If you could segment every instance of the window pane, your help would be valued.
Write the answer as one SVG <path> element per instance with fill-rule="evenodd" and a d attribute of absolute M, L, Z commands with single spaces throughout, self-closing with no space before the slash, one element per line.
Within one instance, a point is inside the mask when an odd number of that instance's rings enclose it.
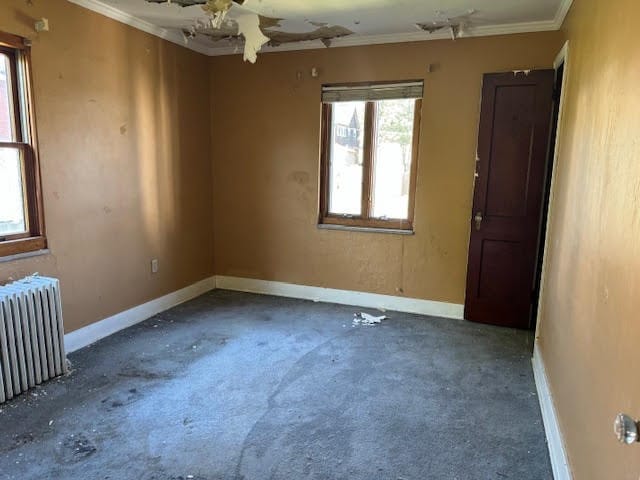
<path fill-rule="evenodd" d="M 13 108 L 11 78 L 11 64 L 8 56 L 4 54 L 0 54 L 0 142 L 10 142 L 16 140 L 15 129 L 15 118 Z"/>
<path fill-rule="evenodd" d="M 373 191 L 372 216 L 376 218 L 403 219 L 408 219 L 409 207 L 409 197 L 411 170 L 414 122 L 415 99 L 410 99 L 378 101 L 376 111 L 376 123 L 373 172 Z"/>
<path fill-rule="evenodd" d="M 330 149 L 329 208 L 329 213 L 338 214 L 361 215 L 362 180 L 363 174 L 363 146 L 364 142 L 365 102 L 339 102 L 332 105 L 331 145 Z"/>
<path fill-rule="evenodd" d="M 21 155 L 21 150 L 12 148 L 0 148 L 0 236 L 22 233 L 26 231 L 25 207 L 24 203 L 22 166 Z"/>

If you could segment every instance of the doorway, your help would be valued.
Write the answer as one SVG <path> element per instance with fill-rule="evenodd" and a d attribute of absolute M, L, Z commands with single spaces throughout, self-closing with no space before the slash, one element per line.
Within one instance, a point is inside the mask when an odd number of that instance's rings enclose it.
<path fill-rule="evenodd" d="M 564 75 L 564 56 L 563 61 L 554 66 L 553 70 L 488 74 L 484 76 L 481 113 L 469 252 L 465 309 L 465 318 L 472 321 L 517 328 L 531 329 L 535 328 L 542 278 L 544 253 L 558 122 L 560 113 L 560 101 Z"/>

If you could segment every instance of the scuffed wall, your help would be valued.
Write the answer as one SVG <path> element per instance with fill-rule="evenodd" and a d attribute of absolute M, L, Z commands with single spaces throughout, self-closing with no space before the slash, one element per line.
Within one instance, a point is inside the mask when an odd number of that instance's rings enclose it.
<path fill-rule="evenodd" d="M 640 56 L 637 20 L 640 16 L 640 4 L 635 0 L 580 0 L 575 2 L 563 28 L 569 43 L 567 103 L 560 134 L 560 148 L 552 213 L 547 275 L 544 291 L 538 341 L 549 379 L 575 480 L 638 480 L 640 473 L 640 445 L 626 446 L 618 444 L 613 433 L 613 420 L 618 411 L 640 417 L 639 345 L 640 338 L 640 145 L 637 141 L 640 136 Z"/>
<path fill-rule="evenodd" d="M 70 331 L 194 283 L 213 274 L 211 181 L 208 70 L 207 58 L 62 0 L 3 0 L 0 4 L 0 30 L 33 38 L 33 70 L 47 234 L 51 251 L 50 255 L 0 264 L 0 282 L 36 272 L 61 278 L 66 327 Z M 48 17 L 52 31 L 35 35 L 33 28 L 35 18 Z M 151 276 L 150 259 L 159 258 L 160 272 Z"/>
<path fill-rule="evenodd" d="M 215 257 L 217 274 L 246 277 L 459 303 L 464 301 L 468 238 L 482 73 L 550 67 L 563 42 L 559 31 L 533 34 L 375 46 L 263 54 L 256 65 L 243 64 L 241 56 L 221 57 L 211 59 L 212 120 L 215 206 Z M 426 80 L 418 171 L 414 236 L 320 230 L 317 226 L 321 83 L 419 79 Z M 310 77 L 314 66 L 320 78 Z M 433 73 L 427 73 L 429 64 L 434 64 Z"/>

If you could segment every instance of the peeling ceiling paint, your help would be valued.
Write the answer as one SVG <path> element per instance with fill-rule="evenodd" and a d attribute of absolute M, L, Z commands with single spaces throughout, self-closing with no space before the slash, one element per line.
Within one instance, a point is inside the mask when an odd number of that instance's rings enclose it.
<path fill-rule="evenodd" d="M 146 0 L 150 3 L 165 3 L 174 4 L 182 7 L 186 7 L 196 5 L 203 5 L 207 3 L 207 0 Z M 245 2 L 239 1 L 235 3 L 241 4 Z"/>
<path fill-rule="evenodd" d="M 268 31 L 266 35 L 270 37 L 270 46 L 278 46 L 287 43 L 294 43 L 304 41 L 320 40 L 326 47 L 330 47 L 332 40 L 343 37 L 348 36 L 353 34 L 353 31 L 341 26 L 321 26 L 309 32 L 301 33 L 297 32 L 293 33 L 280 31 Z"/>
<path fill-rule="evenodd" d="M 145 0 L 149 3 L 175 4 L 183 8 L 199 5 L 208 19 L 196 18 L 193 25 L 188 29 L 183 29 L 185 40 L 189 41 L 203 35 L 214 41 L 221 40 L 238 44 L 242 42 L 244 46 L 244 60 L 255 64 L 257 58 L 257 54 L 266 43 L 273 47 L 288 43 L 319 40 L 329 48 L 333 39 L 350 35 L 354 32 L 342 26 L 328 26 L 327 22 L 305 21 L 316 28 L 310 31 L 298 32 L 290 32 L 272 29 L 280 26 L 282 19 L 269 17 L 262 15 L 256 11 L 244 6 L 246 0 Z"/>
<path fill-rule="evenodd" d="M 260 18 L 258 14 L 250 12 L 246 12 L 239 15 L 235 20 L 238 27 L 238 34 L 244 38 L 244 60 L 255 64 L 257 58 L 257 54 L 264 45 L 269 42 L 269 38 L 265 36 L 260 28 Z"/>
<path fill-rule="evenodd" d="M 251 49 L 259 50 L 264 46 L 270 49 L 285 45 L 296 45 L 285 49 L 312 48 L 335 45 L 362 44 L 366 38 L 376 39 L 373 43 L 400 37 L 413 40 L 462 36 L 482 31 L 529 31 L 557 29 L 558 17 L 569 0 L 512 0 L 498 2 L 494 0 L 400 0 L 392 2 L 388 0 L 339 0 L 90 0 L 103 4 L 169 32 L 183 34 L 188 47 L 201 51 L 231 53 L 241 48 L 248 36 L 252 47 L 244 54 L 247 60 L 253 59 Z M 70 0 L 80 4 L 84 0 Z M 243 25 L 240 33 L 239 17 Z"/>
<path fill-rule="evenodd" d="M 430 34 L 434 33 L 441 30 L 448 30 L 450 33 L 453 40 L 465 35 L 468 28 L 472 26 L 474 21 L 474 17 L 477 12 L 475 9 L 471 9 L 464 14 L 453 17 L 448 17 L 441 12 L 439 12 L 439 18 L 430 22 L 422 23 L 416 23 L 416 26 L 420 29 Z"/>
<path fill-rule="evenodd" d="M 353 32 L 343 27 L 337 26 L 330 27 L 326 26 L 319 27 L 314 30 L 307 32 L 286 32 L 279 30 L 274 30 L 273 27 L 279 26 L 278 24 L 272 25 L 271 21 L 276 20 L 265 17 L 260 17 L 260 26 L 263 33 L 268 39 L 267 45 L 275 47 L 288 43 L 294 43 L 298 42 L 320 40 L 325 46 L 329 47 L 332 40 L 353 34 Z M 233 25 L 217 29 L 213 29 L 209 27 L 195 26 L 195 30 L 184 30 L 183 33 L 193 38 L 194 34 L 206 36 L 215 42 L 222 41 L 241 46 L 244 40 L 239 33 L 237 26 Z"/>

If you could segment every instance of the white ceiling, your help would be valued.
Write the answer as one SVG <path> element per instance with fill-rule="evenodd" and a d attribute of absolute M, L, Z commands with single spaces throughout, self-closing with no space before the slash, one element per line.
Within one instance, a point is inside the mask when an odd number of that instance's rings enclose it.
<path fill-rule="evenodd" d="M 450 33 L 445 30 L 431 34 L 418 30 L 416 23 L 440 22 L 472 12 L 465 34 L 469 36 L 477 36 L 535 31 L 554 30 L 559 28 L 571 4 L 570 0 L 344 0 L 246 0 L 243 7 L 265 16 L 282 19 L 276 30 L 295 33 L 309 32 L 317 28 L 312 23 L 325 23 L 329 26 L 339 26 L 351 30 L 354 34 L 332 41 L 334 47 L 368 44 L 423 40 L 448 37 Z M 182 33 L 183 29 L 189 29 L 199 19 L 207 18 L 200 5 L 182 7 L 174 3 L 160 4 L 150 3 L 145 0 L 68 0 L 141 29 L 209 55 L 219 55 L 236 53 L 238 49 L 225 41 L 215 41 L 201 34 L 187 41 Z M 279 47 L 265 47 L 263 51 L 325 48 L 319 40 L 286 44 Z"/>

